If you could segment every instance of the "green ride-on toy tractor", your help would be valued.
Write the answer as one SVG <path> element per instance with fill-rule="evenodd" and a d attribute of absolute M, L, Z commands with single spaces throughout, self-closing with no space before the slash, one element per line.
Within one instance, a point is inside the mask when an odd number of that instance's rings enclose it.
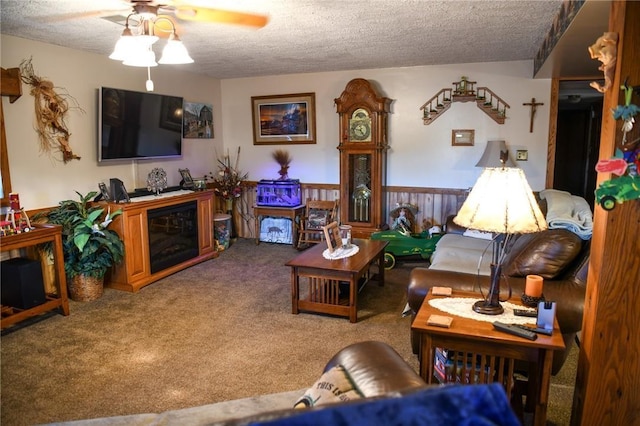
<path fill-rule="evenodd" d="M 412 256 L 419 255 L 423 260 L 428 260 L 435 249 L 436 244 L 442 235 L 438 234 L 429 235 L 428 231 L 423 231 L 420 233 L 412 233 L 408 230 L 394 229 L 396 230 L 390 230 L 374 232 L 371 236 L 371 240 L 377 240 L 390 241 L 385 249 L 384 260 L 384 267 L 388 270 L 393 268 L 396 263 L 396 257 Z"/>

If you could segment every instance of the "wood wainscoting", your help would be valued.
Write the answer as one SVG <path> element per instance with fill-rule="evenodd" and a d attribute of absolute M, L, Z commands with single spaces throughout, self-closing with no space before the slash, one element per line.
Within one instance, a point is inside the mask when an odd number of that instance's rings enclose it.
<path fill-rule="evenodd" d="M 457 212 L 468 195 L 468 189 L 431 188 L 421 187 L 387 186 L 386 191 L 386 201 L 387 223 L 391 225 L 392 221 L 389 212 L 399 204 L 407 203 L 417 206 L 418 210 L 416 217 L 416 232 L 420 232 L 433 225 L 443 225 L 447 217 Z M 257 182 L 250 181 L 245 183 L 245 190 L 242 196 L 236 200 L 233 217 L 235 229 L 238 236 L 242 238 L 255 238 L 255 218 L 253 210 L 256 200 L 256 194 Z M 301 199 L 303 204 L 306 199 L 327 200 L 339 199 L 339 184 L 332 184 L 301 183 Z M 216 196 L 216 211 L 223 212 L 225 208 L 221 200 Z"/>

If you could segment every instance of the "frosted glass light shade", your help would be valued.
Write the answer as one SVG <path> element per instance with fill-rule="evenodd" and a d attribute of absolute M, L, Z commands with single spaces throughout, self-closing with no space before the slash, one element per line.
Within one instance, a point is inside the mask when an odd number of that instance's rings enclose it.
<path fill-rule="evenodd" d="M 498 167 L 494 168 L 485 168 L 453 221 L 463 227 L 489 232 L 513 234 L 538 232 L 547 229 L 547 222 L 539 207 L 523 172 L 520 168 Z"/>
<path fill-rule="evenodd" d="M 122 35 L 118 40 L 115 45 L 114 50 L 109 57 L 111 59 L 120 61 L 124 61 L 132 50 L 135 50 L 137 44 L 132 35 Z"/>
<path fill-rule="evenodd" d="M 166 45 L 163 50 L 161 58 L 159 61 L 160 64 L 182 64 L 193 63 L 194 61 L 190 56 L 186 48 L 183 44 L 178 37 L 172 34 Z"/>
<path fill-rule="evenodd" d="M 136 53 L 128 56 L 123 62 L 124 65 L 138 67 L 154 67 L 158 65 L 155 59 L 155 54 L 150 46 L 145 49 L 140 50 Z"/>

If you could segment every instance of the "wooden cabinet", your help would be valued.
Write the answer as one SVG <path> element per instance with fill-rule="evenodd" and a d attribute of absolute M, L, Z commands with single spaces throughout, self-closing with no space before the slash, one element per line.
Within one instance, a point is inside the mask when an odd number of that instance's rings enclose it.
<path fill-rule="evenodd" d="M 57 308 L 61 308 L 63 315 L 69 315 L 69 306 L 68 301 L 62 244 L 62 227 L 58 225 L 45 225 L 35 225 L 35 229 L 19 234 L 0 237 L 0 247 L 2 251 L 9 251 L 34 246 L 45 243 L 51 242 L 53 252 L 57 294 L 46 294 L 46 302 L 31 308 L 22 310 L 6 306 L 2 306 L 2 310 L 1 328 L 4 328 L 23 320 Z M 10 285 L 10 283 L 2 283 L 2 285 Z"/>
<path fill-rule="evenodd" d="M 123 262 L 114 268 L 104 281 L 106 286 L 117 289 L 134 292 L 147 285 L 183 269 L 206 260 L 217 257 L 217 252 L 214 247 L 213 228 L 213 201 L 214 192 L 209 190 L 177 195 L 169 193 L 157 198 L 145 197 L 141 200 L 132 199 L 132 203 L 122 204 L 108 203 L 112 211 L 122 208 L 123 214 L 115 219 L 111 226 L 123 239 L 125 248 L 125 256 Z M 149 228 L 149 218 L 148 213 L 168 207 L 180 205 L 194 201 L 197 205 L 197 234 L 198 247 L 196 255 L 180 263 L 152 273 Z"/>

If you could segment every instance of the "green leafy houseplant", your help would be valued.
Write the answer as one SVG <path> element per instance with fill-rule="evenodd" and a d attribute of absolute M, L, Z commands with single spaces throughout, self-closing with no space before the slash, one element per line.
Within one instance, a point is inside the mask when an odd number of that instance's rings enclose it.
<path fill-rule="evenodd" d="M 84 196 L 76 191 L 81 200 L 65 200 L 60 202 L 58 207 L 50 210 L 43 215 L 49 223 L 62 225 L 65 272 L 68 278 L 73 278 L 80 275 L 102 279 L 109 268 L 122 261 L 124 253 L 124 245 L 119 235 L 114 231 L 107 228 L 114 218 L 122 213 L 121 209 L 113 213 L 109 211 L 104 215 L 105 208 L 97 205 L 91 206 L 91 200 L 96 196 L 97 192 L 90 192 Z"/>

